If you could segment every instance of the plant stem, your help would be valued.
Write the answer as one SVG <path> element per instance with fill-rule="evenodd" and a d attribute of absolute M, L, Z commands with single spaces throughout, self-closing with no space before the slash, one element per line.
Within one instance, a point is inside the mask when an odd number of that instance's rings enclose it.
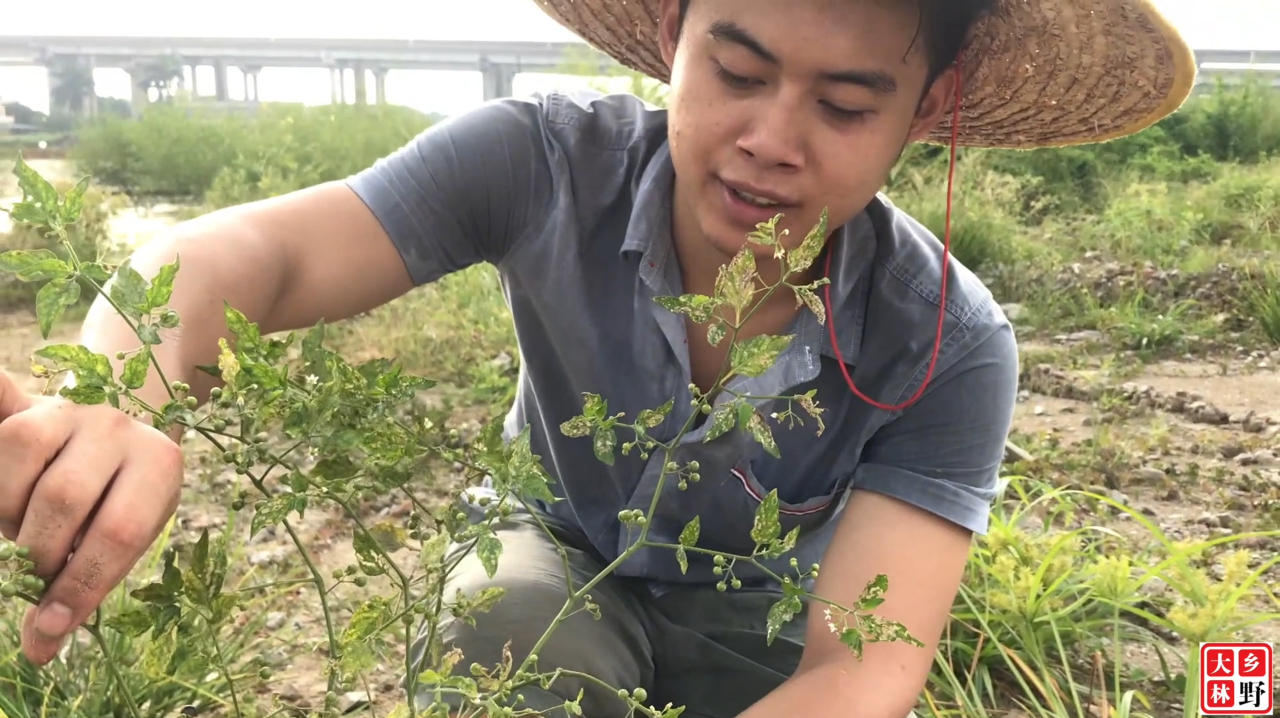
<path fill-rule="evenodd" d="M 126 706 L 133 718 L 142 718 L 141 712 L 134 702 L 125 680 L 118 667 L 112 659 L 105 638 L 96 626 L 87 624 L 82 627 L 94 638 L 103 654 L 107 667 L 118 687 Z"/>
<path fill-rule="evenodd" d="M 243 714 L 241 709 L 235 684 L 226 663 L 216 630 L 209 618 L 201 615 L 208 630 L 213 647 L 218 658 L 218 667 L 228 685 L 237 718 L 242 718 Z"/>

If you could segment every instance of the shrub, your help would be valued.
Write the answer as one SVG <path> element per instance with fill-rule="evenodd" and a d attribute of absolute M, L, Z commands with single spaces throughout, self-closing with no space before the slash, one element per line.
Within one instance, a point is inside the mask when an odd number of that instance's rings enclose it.
<path fill-rule="evenodd" d="M 431 125 L 430 118 L 407 108 L 391 106 L 319 106 L 265 105 L 243 114 L 201 107 L 163 104 L 151 108 L 137 120 L 109 119 L 89 126 L 80 132 L 70 157 L 98 181 L 137 196 L 180 198 L 206 201 L 216 207 L 256 199 L 347 176 L 385 156 Z"/>

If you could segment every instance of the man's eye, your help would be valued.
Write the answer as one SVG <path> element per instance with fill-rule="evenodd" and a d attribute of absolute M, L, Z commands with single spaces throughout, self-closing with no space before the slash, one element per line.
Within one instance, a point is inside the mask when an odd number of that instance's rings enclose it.
<path fill-rule="evenodd" d="M 716 64 L 716 73 L 725 84 L 736 89 L 744 89 L 750 86 L 753 81 L 748 78 L 743 77 L 730 72 L 721 65 Z"/>

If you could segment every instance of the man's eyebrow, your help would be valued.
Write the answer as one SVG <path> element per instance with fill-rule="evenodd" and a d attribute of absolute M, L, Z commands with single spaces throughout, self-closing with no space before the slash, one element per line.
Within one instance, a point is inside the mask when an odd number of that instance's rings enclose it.
<path fill-rule="evenodd" d="M 711 24 L 709 31 L 710 36 L 719 41 L 740 45 L 765 61 L 775 65 L 781 64 L 776 55 L 768 50 L 761 42 L 738 24 L 728 20 L 717 20 Z M 864 87 L 878 94 L 894 94 L 898 88 L 896 80 L 886 72 L 877 70 L 841 70 L 821 73 L 822 78 L 827 81 L 842 84 L 849 84 Z"/>

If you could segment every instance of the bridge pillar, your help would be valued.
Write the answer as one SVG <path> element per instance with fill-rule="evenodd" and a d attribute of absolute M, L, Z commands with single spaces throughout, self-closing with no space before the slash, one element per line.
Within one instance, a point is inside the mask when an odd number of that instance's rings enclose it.
<path fill-rule="evenodd" d="M 386 93 L 386 80 L 388 73 L 388 68 L 379 67 L 374 70 L 375 88 L 375 98 L 376 104 L 381 105 L 387 104 Z"/>
<path fill-rule="evenodd" d="M 357 105 L 364 105 L 368 104 L 367 82 L 367 71 L 363 63 L 357 62 L 353 68 L 355 103 Z"/>
<path fill-rule="evenodd" d="M 214 61 L 215 79 L 215 99 L 220 102 L 226 102 L 229 98 L 227 67 L 225 61 L 221 60 Z"/>
<path fill-rule="evenodd" d="M 515 75 L 519 72 L 515 66 L 492 62 L 487 59 L 481 59 L 481 69 L 484 87 L 484 101 L 488 101 L 500 98 L 510 97 L 514 94 L 513 85 Z"/>
<path fill-rule="evenodd" d="M 200 66 L 199 62 L 194 62 L 189 65 L 191 78 L 190 91 L 190 95 L 193 100 L 198 99 L 200 95 L 198 77 L 198 70 Z"/>

